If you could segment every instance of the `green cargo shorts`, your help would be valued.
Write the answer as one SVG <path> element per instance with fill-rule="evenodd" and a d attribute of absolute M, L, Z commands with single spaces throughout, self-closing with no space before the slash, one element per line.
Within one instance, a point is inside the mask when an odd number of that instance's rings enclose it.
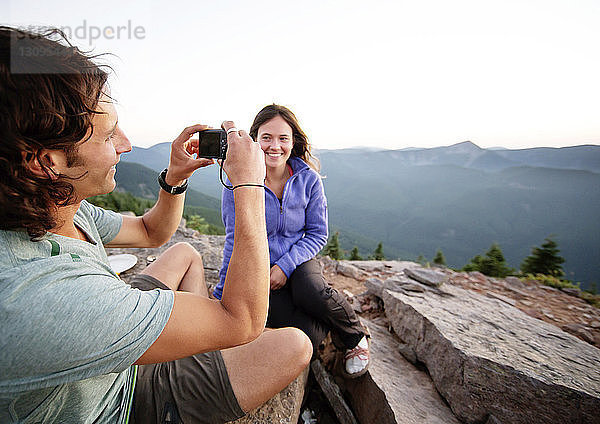
<path fill-rule="evenodd" d="M 131 422 L 138 424 L 223 423 L 237 419 L 245 415 L 236 398 L 220 351 L 214 351 L 188 357 L 173 361 L 139 366 L 134 394 Z M 141 290 L 151 290 L 156 288 L 170 290 L 167 286 L 155 278 L 144 274 L 139 274 L 131 278 L 130 285 Z"/>

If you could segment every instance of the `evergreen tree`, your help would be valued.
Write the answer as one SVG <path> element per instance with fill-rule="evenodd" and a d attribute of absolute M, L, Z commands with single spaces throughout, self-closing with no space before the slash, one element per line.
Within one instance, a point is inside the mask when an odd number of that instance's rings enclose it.
<path fill-rule="evenodd" d="M 524 259 L 523 263 L 521 265 L 522 272 L 528 274 L 539 274 L 550 275 L 560 277 L 564 275 L 564 272 L 561 265 L 566 260 L 558 255 L 559 251 L 557 244 L 551 237 L 545 238 L 545 242 L 539 247 L 533 247 L 531 255 Z"/>
<path fill-rule="evenodd" d="M 328 256 L 333 259 L 338 260 L 342 259 L 343 255 L 339 245 L 339 232 L 336 232 L 331 238 L 323 249 L 322 253 Z"/>
<path fill-rule="evenodd" d="M 426 261 L 426 258 L 421 254 L 417 257 L 416 262 L 422 265 L 425 265 Z"/>
<path fill-rule="evenodd" d="M 350 254 L 349 260 L 354 261 L 360 260 L 364 259 L 359 255 L 358 247 L 356 246 L 354 246 Z"/>
<path fill-rule="evenodd" d="M 380 242 L 374 252 L 373 255 L 370 256 L 371 259 L 381 261 L 386 259 L 385 254 L 384 256 L 383 250 L 382 243 Z"/>
<path fill-rule="evenodd" d="M 515 271 L 508 267 L 502 252 L 498 244 L 497 243 L 493 243 L 490 248 L 483 257 L 481 255 L 477 255 L 470 260 L 472 261 L 463 268 L 464 271 L 478 271 L 488 276 L 502 278 L 511 274 Z"/>
<path fill-rule="evenodd" d="M 446 265 L 446 261 L 444 256 L 441 250 L 439 249 L 438 249 L 434 258 L 433 261 L 434 264 L 443 265 L 445 266 Z"/>

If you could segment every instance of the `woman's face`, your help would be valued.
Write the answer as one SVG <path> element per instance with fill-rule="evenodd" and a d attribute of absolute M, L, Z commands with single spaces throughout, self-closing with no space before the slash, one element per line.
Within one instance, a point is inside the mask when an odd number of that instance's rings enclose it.
<path fill-rule="evenodd" d="M 267 168 L 274 168 L 285 167 L 286 163 L 290 156 L 293 146 L 293 132 L 291 127 L 282 117 L 278 115 L 260 126 L 257 133 L 258 142 L 265 153 L 265 160 Z"/>

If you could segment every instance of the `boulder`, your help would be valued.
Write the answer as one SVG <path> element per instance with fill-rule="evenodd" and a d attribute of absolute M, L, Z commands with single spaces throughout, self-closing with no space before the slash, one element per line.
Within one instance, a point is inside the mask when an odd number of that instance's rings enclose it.
<path fill-rule="evenodd" d="M 575 297 L 580 297 L 581 293 L 581 290 L 578 288 L 561 288 L 561 291 Z"/>
<path fill-rule="evenodd" d="M 368 273 L 381 272 L 385 272 L 398 273 L 403 271 L 408 268 L 421 267 L 418 263 L 407 261 L 380 261 L 371 260 L 367 261 L 352 261 L 352 264 L 362 270 Z"/>
<path fill-rule="evenodd" d="M 600 350 L 547 323 L 532 318 L 512 306 L 451 285 L 444 285 L 444 289 L 450 296 L 442 296 L 431 290 L 409 296 L 401 292 L 382 290 L 386 313 L 397 335 L 415 351 L 418 360 L 426 366 L 435 386 L 461 421 L 474 424 L 488 421 L 514 424 L 555 423 L 600 423 Z"/>
<path fill-rule="evenodd" d="M 383 284 L 385 284 L 380 279 L 376 278 L 368 278 L 364 283 L 368 293 L 376 296 L 380 298 L 382 297 Z"/>
<path fill-rule="evenodd" d="M 368 327 L 371 335 L 370 351 L 372 360 L 367 374 L 357 379 L 344 380 L 344 385 L 350 401 L 352 408 L 361 424 L 381 424 L 396 423 L 405 424 L 420 423 L 443 424 L 459 424 L 459 422 L 437 392 L 430 378 L 425 370 L 419 369 L 409 362 L 400 354 L 398 337 L 388 331 L 386 327 L 378 325 L 372 321 L 361 319 Z"/>
<path fill-rule="evenodd" d="M 245 416 L 229 423 L 242 424 L 253 424 L 257 423 L 266 424 L 296 424 L 299 418 L 300 410 L 309 373 L 309 367 L 307 367 L 299 376 L 284 389 L 261 406 L 251 411 Z"/>
<path fill-rule="evenodd" d="M 337 273 L 341 274 L 347 277 L 353 278 L 358 280 L 361 276 L 361 270 L 355 266 L 346 261 L 339 261 L 336 268 Z"/>
<path fill-rule="evenodd" d="M 418 268 L 410 268 L 405 270 L 405 274 L 409 277 L 417 281 L 426 285 L 434 287 L 438 287 L 442 284 L 448 280 L 448 276 L 442 272 L 430 269 Z"/>

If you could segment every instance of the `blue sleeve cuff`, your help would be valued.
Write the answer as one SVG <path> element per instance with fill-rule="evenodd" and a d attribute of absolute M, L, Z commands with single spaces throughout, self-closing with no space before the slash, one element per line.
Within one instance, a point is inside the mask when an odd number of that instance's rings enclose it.
<path fill-rule="evenodd" d="M 296 267 L 296 265 L 293 261 L 289 253 L 285 253 L 276 263 L 282 270 L 288 279 L 290 276 L 294 271 Z"/>

